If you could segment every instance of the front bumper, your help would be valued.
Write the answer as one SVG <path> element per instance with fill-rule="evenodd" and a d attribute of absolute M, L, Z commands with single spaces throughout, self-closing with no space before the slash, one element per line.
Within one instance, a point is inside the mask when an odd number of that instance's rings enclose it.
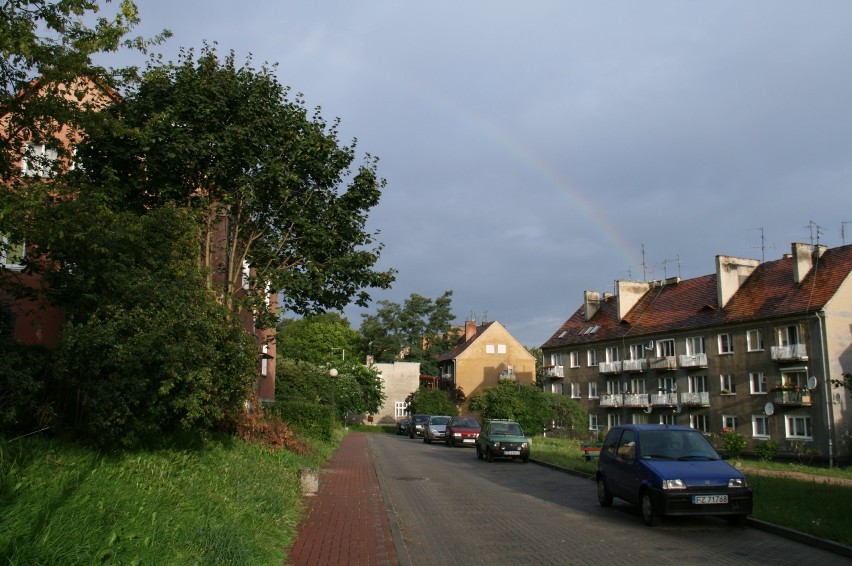
<path fill-rule="evenodd" d="M 750 488 L 731 489 L 725 488 L 721 488 L 713 490 L 656 490 L 652 491 L 658 511 L 665 515 L 747 515 L 752 513 L 753 503 L 753 494 Z M 728 503 L 720 504 L 693 504 L 693 496 L 710 495 L 728 495 Z"/>

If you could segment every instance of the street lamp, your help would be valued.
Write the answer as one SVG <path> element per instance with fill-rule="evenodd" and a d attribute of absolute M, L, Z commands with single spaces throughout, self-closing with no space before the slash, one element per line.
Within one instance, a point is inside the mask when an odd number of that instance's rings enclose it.
<path fill-rule="evenodd" d="M 328 372 L 329 377 L 332 379 L 333 386 L 332 389 L 332 402 L 335 420 L 335 422 L 337 418 L 336 393 L 336 384 L 335 379 L 338 375 L 338 370 L 335 368 L 331 368 Z"/>

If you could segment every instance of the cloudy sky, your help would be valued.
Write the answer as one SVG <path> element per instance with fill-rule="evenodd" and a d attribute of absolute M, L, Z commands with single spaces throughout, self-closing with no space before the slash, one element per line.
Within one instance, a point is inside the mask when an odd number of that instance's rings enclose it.
<path fill-rule="evenodd" d="M 582 302 L 583 290 L 612 291 L 614 281 L 712 274 L 716 254 L 771 260 L 789 251 L 791 242 L 818 242 L 833 247 L 852 240 L 852 4 L 846 0 L 647 1 L 352 0 L 139 0 L 143 36 L 168 27 L 175 35 L 157 50 L 173 59 L 181 47 L 200 47 L 205 40 L 259 62 L 278 63 L 279 78 L 330 120 L 339 116 L 343 142 L 357 138 L 359 152 L 377 155 L 388 186 L 369 223 L 386 247 L 379 267 L 399 270 L 394 289 L 373 296 L 401 303 L 413 292 L 434 298 L 451 289 L 458 322 L 471 318 L 501 321 L 522 344 L 539 347 Z M 360 326 L 360 308 L 346 311 L 354 327 Z"/>

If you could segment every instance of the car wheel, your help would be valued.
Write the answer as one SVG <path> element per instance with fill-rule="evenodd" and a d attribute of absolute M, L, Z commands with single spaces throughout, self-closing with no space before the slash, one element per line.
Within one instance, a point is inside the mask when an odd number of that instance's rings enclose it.
<path fill-rule="evenodd" d="M 647 525 L 653 527 L 660 524 L 661 517 L 652 499 L 650 492 L 646 490 L 642 495 L 641 504 L 641 508 L 643 520 Z"/>
<path fill-rule="evenodd" d="M 746 515 L 729 515 L 724 517 L 728 523 L 733 526 L 744 526 L 746 521 Z"/>
<path fill-rule="evenodd" d="M 529 457 L 527 456 L 521 458 L 523 463 L 528 463 L 529 461 Z"/>
<path fill-rule="evenodd" d="M 597 479 L 597 494 L 600 505 L 604 507 L 608 507 L 612 505 L 613 500 L 613 496 L 606 486 L 604 479 L 602 477 Z"/>
<path fill-rule="evenodd" d="M 485 451 L 485 455 L 486 459 L 489 463 L 494 461 L 494 457 L 492 452 L 489 447 L 486 447 Z"/>
<path fill-rule="evenodd" d="M 479 445 L 478 446 L 477 444 L 476 449 L 477 458 L 481 460 L 483 459 L 483 454 Z"/>

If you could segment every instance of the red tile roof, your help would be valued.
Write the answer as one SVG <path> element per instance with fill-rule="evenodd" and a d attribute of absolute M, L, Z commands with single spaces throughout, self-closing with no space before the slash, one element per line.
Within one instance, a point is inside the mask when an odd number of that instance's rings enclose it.
<path fill-rule="evenodd" d="M 437 361 L 440 362 L 451 360 L 456 358 L 461 354 L 481 336 L 494 322 L 494 321 L 477 325 L 476 332 L 469 340 L 465 341 L 463 333 L 456 345 L 451 350 L 439 357 Z"/>
<path fill-rule="evenodd" d="M 657 286 L 652 286 L 622 320 L 617 320 L 617 297 L 609 297 L 601 301 L 600 308 L 590 320 L 586 322 L 582 305 L 541 347 L 552 348 L 674 331 L 694 329 L 805 314 L 821 309 L 835 294 L 852 269 L 852 244 L 826 250 L 799 285 L 794 282 L 792 256 L 759 265 L 730 299 L 724 308 L 720 308 L 717 299 L 717 275 L 713 274 Z M 584 333 L 587 328 L 599 326 L 596 331 Z"/>

